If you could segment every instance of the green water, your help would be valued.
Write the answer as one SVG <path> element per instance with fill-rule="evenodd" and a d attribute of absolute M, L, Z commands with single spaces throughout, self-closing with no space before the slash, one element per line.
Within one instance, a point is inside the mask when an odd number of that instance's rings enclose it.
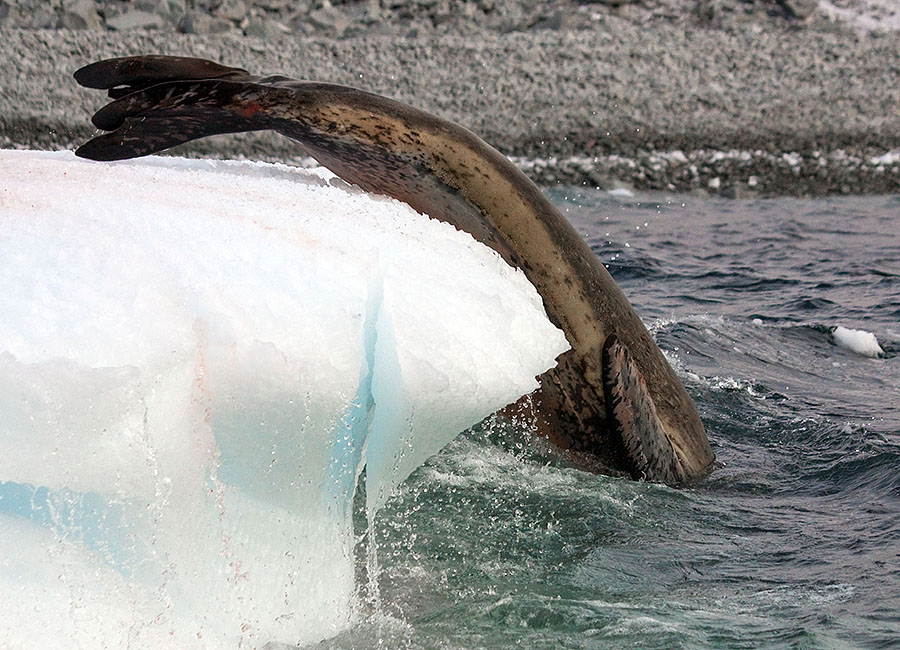
<path fill-rule="evenodd" d="M 900 567 L 900 273 L 900 199 L 888 197 L 803 201 L 615 200 L 599 194 L 560 191 L 554 196 L 609 266 L 677 367 L 698 405 L 722 467 L 696 488 L 681 490 L 582 473 L 533 443 L 527 431 L 489 425 L 464 435 L 413 475 L 397 498 L 379 514 L 377 526 L 379 600 L 353 629 L 320 645 L 324 648 L 884 648 L 900 646 Z M 867 359 L 836 346 L 829 328 L 841 324 L 876 333 L 887 357 Z"/>

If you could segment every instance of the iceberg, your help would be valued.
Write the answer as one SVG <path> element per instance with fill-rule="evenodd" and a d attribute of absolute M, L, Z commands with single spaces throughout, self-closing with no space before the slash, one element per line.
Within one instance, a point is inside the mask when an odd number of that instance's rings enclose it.
<path fill-rule="evenodd" d="M 86 163 L 68 152 L 0 151 L 0 559 L 0 637 L 14 647 L 77 648 L 118 647 L 214 648 L 315 642 L 345 629 L 357 616 L 351 504 L 364 467 L 369 519 L 411 473 L 462 431 L 537 387 L 536 378 L 569 348 L 562 333 L 548 321 L 539 296 L 523 275 L 469 236 L 389 198 L 366 194 L 326 172 L 263 163 L 154 157 L 119 163 Z"/>

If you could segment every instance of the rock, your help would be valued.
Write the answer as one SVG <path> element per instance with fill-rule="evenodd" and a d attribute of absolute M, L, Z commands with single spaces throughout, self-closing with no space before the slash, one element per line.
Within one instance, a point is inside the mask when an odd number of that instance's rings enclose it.
<path fill-rule="evenodd" d="M 165 22 L 167 29 L 174 29 L 185 14 L 186 8 L 190 4 L 185 0 L 134 0 L 133 5 L 134 9 L 143 11 L 160 16 Z"/>
<path fill-rule="evenodd" d="M 718 0 L 698 0 L 696 7 L 697 16 L 703 23 L 711 23 L 717 19 L 722 11 Z"/>
<path fill-rule="evenodd" d="M 172 15 L 175 9 L 179 9 L 179 14 L 183 7 L 183 3 L 177 3 L 176 0 L 134 0 L 133 9 L 143 11 L 147 13 L 155 14 L 164 17 L 168 17 Z"/>
<path fill-rule="evenodd" d="M 221 34 L 236 31 L 235 25 L 228 19 L 219 17 L 211 16 L 205 13 L 197 11 L 188 11 L 178 23 L 178 30 L 183 33 L 188 34 Z"/>
<path fill-rule="evenodd" d="M 557 11 L 539 19 L 537 23 L 534 25 L 533 29 L 538 30 L 544 29 L 551 30 L 558 30 L 563 27 L 564 15 L 562 11 Z"/>
<path fill-rule="evenodd" d="M 58 17 L 52 9 L 50 3 L 42 3 L 33 5 L 14 0 L 10 2 L 0 0 L 0 26 L 6 26 L 19 29 L 45 29 L 55 27 L 58 22 Z"/>
<path fill-rule="evenodd" d="M 305 18 L 305 22 L 313 28 L 318 34 L 335 38 L 340 38 L 346 30 L 349 25 L 349 20 L 341 11 L 330 5 L 326 5 L 309 13 Z"/>
<path fill-rule="evenodd" d="M 534 30 L 572 30 L 585 28 L 588 24 L 585 19 L 585 15 L 578 12 L 557 10 L 552 12 L 542 15 L 538 21 L 532 28 Z"/>
<path fill-rule="evenodd" d="M 138 29 L 158 29 L 163 27 L 166 23 L 164 18 L 156 14 L 145 11 L 134 9 L 105 19 L 107 27 L 115 31 L 126 31 Z"/>
<path fill-rule="evenodd" d="M 820 0 L 782 0 L 782 4 L 796 17 L 801 20 L 808 18 L 817 8 Z"/>
<path fill-rule="evenodd" d="M 236 22 L 242 21 L 246 16 L 248 12 L 247 4 L 242 0 L 224 0 L 219 6 L 214 9 L 213 14 L 220 17 Z"/>
<path fill-rule="evenodd" d="M 616 183 L 615 179 L 594 169 L 590 169 L 585 172 L 586 179 L 596 188 L 599 189 L 608 190 L 613 189 Z"/>
<path fill-rule="evenodd" d="M 517 11 L 512 11 L 506 14 L 496 14 L 489 16 L 486 22 L 486 26 L 490 29 L 503 33 L 509 33 L 529 30 L 537 24 L 538 20 L 538 16 Z"/>
<path fill-rule="evenodd" d="M 64 4 L 57 24 L 58 28 L 69 29 L 101 29 L 103 25 L 93 0 L 78 0 L 71 3 L 68 2 Z"/>
<path fill-rule="evenodd" d="M 356 23 L 366 26 L 377 24 L 383 19 L 382 11 L 378 0 L 364 0 L 360 2 L 352 4 L 345 4 L 342 8 L 350 23 Z"/>
<path fill-rule="evenodd" d="M 725 188 L 721 193 L 724 198 L 743 200 L 756 198 L 758 196 L 758 192 L 740 183 L 736 183 Z"/>
<path fill-rule="evenodd" d="M 255 17 L 249 19 L 244 29 L 245 36 L 257 38 L 264 40 L 274 40 L 289 32 L 289 28 L 280 22 L 259 17 Z"/>
<path fill-rule="evenodd" d="M 311 7 L 311 0 L 254 0 L 253 5 L 268 12 L 287 13 L 292 10 L 309 10 Z"/>
<path fill-rule="evenodd" d="M 369 0 L 363 4 L 363 21 L 372 24 L 379 22 L 384 18 L 378 0 Z"/>

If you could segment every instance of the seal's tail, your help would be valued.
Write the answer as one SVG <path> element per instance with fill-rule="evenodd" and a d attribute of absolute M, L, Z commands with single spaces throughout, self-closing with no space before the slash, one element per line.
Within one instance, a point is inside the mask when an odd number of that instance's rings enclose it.
<path fill-rule="evenodd" d="M 110 132 L 93 138 L 75 151 L 77 156 L 102 161 L 119 160 L 149 155 L 189 141 L 217 134 L 251 131 L 270 128 L 258 113 L 260 108 L 254 102 L 252 88 L 253 77 L 243 69 L 224 66 L 206 60 L 163 56 L 136 56 L 100 61 L 81 68 L 74 75 L 79 84 L 90 88 L 107 89 L 109 96 L 115 100 L 95 113 L 91 120 L 97 128 Z"/>

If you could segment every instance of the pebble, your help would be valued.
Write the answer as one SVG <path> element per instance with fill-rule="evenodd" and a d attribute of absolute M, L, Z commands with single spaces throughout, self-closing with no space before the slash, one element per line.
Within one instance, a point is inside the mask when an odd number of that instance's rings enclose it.
<path fill-rule="evenodd" d="M 187 14 L 180 0 L 74 0 L 35 7 L 29 0 L 0 0 L 0 26 L 6 63 L 0 70 L 0 146 L 71 147 L 93 132 L 88 116 L 99 106 L 99 98 L 77 87 L 68 75 L 81 61 L 140 52 L 172 52 L 215 59 L 251 70 L 352 85 L 397 98 L 465 125 L 521 164 L 536 181 L 683 192 L 707 192 L 736 197 L 779 194 L 813 195 L 840 192 L 900 192 L 900 121 L 882 107 L 900 106 L 900 88 L 895 82 L 900 35 L 891 32 L 871 39 L 842 30 L 818 11 L 802 22 L 770 11 L 776 0 L 714 0 L 713 22 L 700 20 L 696 0 L 649 0 L 612 7 L 604 3 L 567 0 L 365 0 L 358 2 L 315 0 L 197 0 Z M 295 144 L 272 134 L 259 134 L 238 140 L 205 141 L 181 150 L 288 161 L 298 153 Z M 91 2 L 107 17 L 105 28 L 48 29 L 60 22 L 60 7 L 90 11 Z M 854 79 L 853 93 L 847 91 L 846 79 Z M 132 9 L 115 15 L 116 6 Z"/>

